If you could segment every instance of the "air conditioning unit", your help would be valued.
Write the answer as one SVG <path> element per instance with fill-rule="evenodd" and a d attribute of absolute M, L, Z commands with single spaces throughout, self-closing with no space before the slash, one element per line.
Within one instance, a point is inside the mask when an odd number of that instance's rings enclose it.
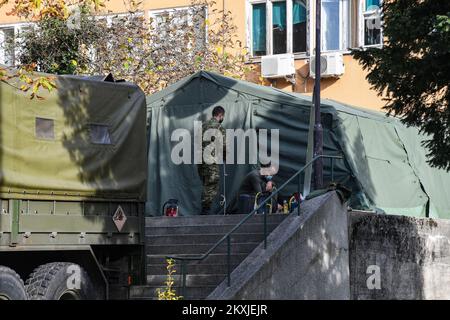
<path fill-rule="evenodd" d="M 339 77 L 344 73 L 345 69 L 342 53 L 336 52 L 331 53 L 326 53 L 321 56 L 321 77 Z M 316 74 L 315 69 L 315 62 L 316 60 L 314 56 L 310 60 L 310 76 L 314 79 Z"/>
<path fill-rule="evenodd" d="M 288 76 L 295 74 L 294 58 L 294 54 L 280 54 L 276 55 L 272 55 L 264 56 L 261 59 L 261 71 L 262 77 L 267 78 L 278 78 Z"/>

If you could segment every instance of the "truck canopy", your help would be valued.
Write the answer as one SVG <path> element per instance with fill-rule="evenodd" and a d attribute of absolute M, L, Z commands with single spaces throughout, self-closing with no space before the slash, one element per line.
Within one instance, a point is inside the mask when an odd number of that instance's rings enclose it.
<path fill-rule="evenodd" d="M 43 99 L 30 99 L 30 93 L 18 90 L 19 81 L 13 79 L 8 83 L 0 82 L 0 192 L 2 198 L 80 200 L 87 199 L 144 201 L 145 195 L 147 172 L 146 149 L 146 107 L 144 93 L 135 85 L 123 82 L 119 83 L 101 81 L 100 79 L 74 76 L 56 76 L 57 88 L 49 92 L 42 89 L 39 94 Z"/>

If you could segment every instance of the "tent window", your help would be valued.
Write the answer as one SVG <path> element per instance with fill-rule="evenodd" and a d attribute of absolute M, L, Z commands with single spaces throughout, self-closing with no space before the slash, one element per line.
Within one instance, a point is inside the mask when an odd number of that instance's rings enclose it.
<path fill-rule="evenodd" d="M 107 125 L 93 124 L 89 124 L 89 128 L 91 143 L 96 144 L 112 144 L 110 136 L 109 129 Z"/>
<path fill-rule="evenodd" d="M 54 120 L 50 119 L 41 118 L 37 117 L 35 120 L 35 134 L 36 138 L 40 139 L 53 140 L 55 139 L 54 130 Z"/>

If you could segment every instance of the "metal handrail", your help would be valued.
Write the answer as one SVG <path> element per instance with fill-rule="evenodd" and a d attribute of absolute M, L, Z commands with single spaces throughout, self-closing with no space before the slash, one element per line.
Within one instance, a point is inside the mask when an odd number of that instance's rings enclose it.
<path fill-rule="evenodd" d="M 339 155 L 319 155 L 314 158 L 295 173 L 274 192 L 248 214 L 235 226 L 211 247 L 207 252 L 200 256 L 189 257 L 176 255 L 167 256 L 166 258 L 181 261 L 182 291 L 183 291 L 182 296 L 184 296 L 186 285 L 186 278 L 185 267 L 186 261 L 201 261 L 205 259 L 220 245 L 225 241 L 227 241 L 227 285 L 231 286 L 231 235 L 264 206 L 269 200 L 271 200 L 292 181 L 299 175 L 298 187 L 300 196 L 300 185 L 301 183 L 300 174 L 307 168 L 317 160 L 323 158 L 327 158 L 331 160 L 331 180 L 334 180 L 334 159 L 342 159 L 343 157 Z M 267 249 L 267 215 L 264 211 L 264 249 Z M 298 203 L 297 210 L 297 214 L 300 215 L 300 203 Z"/>

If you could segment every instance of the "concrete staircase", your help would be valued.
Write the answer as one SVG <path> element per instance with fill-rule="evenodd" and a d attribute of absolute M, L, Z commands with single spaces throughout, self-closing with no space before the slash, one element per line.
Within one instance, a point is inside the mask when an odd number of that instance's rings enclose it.
<path fill-rule="evenodd" d="M 169 218 L 165 217 L 158 217 L 146 218 L 146 227 L 147 285 L 143 286 L 134 286 L 130 288 L 130 299 L 157 299 L 156 289 L 164 287 L 167 274 L 166 255 L 174 255 L 197 256 L 206 252 L 222 237 L 243 219 L 244 215 L 230 215 L 228 216 L 197 216 Z M 225 241 L 207 258 L 201 262 L 189 262 L 186 268 L 186 289 L 183 299 L 204 299 L 226 278 L 227 270 L 227 247 Z M 263 241 L 263 216 L 259 215 L 251 218 L 237 231 L 232 236 L 231 258 L 232 270 Z M 287 215 L 275 214 L 267 217 L 268 226 L 267 230 L 269 234 Z M 177 294 L 181 294 L 181 267 L 176 263 L 175 283 Z"/>

